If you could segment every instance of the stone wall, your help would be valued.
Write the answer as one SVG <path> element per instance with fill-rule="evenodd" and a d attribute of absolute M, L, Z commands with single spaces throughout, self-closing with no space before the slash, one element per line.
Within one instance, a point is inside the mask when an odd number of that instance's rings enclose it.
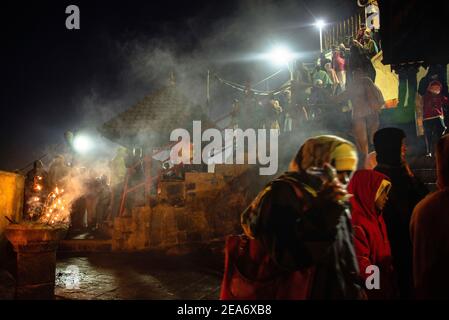
<path fill-rule="evenodd" d="M 4 216 L 16 221 L 20 221 L 22 216 L 25 178 L 24 176 L 8 172 L 0 171 L 0 262 L 4 260 L 5 250 L 7 241 L 4 235 L 5 228 L 10 224 Z"/>
<path fill-rule="evenodd" d="M 112 242 L 112 250 L 117 251 L 136 251 L 145 249 L 149 247 L 149 223 L 151 212 L 151 207 L 137 207 L 133 209 L 131 216 L 117 217 L 114 220 L 114 226 Z"/>
<path fill-rule="evenodd" d="M 253 172 L 242 166 L 228 166 L 229 170 L 217 166 L 217 173 L 186 173 L 184 180 L 159 182 L 155 204 L 151 207 L 137 207 L 133 209 L 132 216 L 115 218 L 112 250 L 129 251 L 151 249 L 162 249 L 181 245 L 206 242 L 218 238 L 223 238 L 227 235 L 240 232 L 240 215 L 252 199 L 254 192 L 248 192 L 254 182 Z"/>

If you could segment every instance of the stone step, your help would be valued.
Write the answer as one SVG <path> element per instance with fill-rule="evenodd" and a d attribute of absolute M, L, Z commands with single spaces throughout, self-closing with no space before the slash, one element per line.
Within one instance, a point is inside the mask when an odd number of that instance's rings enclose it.
<path fill-rule="evenodd" d="M 86 239 L 72 239 L 70 240 L 63 240 L 59 242 L 58 252 L 110 252 L 112 249 L 112 240 L 108 240 Z"/>
<path fill-rule="evenodd" d="M 435 169 L 412 169 L 412 170 L 417 178 L 419 179 L 424 183 L 435 183 L 437 178 L 437 174 Z"/>

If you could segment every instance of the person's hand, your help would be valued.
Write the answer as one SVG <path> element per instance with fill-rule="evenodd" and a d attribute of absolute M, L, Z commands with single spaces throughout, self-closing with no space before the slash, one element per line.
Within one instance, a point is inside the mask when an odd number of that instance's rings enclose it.
<path fill-rule="evenodd" d="M 353 44 L 358 47 L 361 48 L 364 46 L 358 41 L 356 40 L 353 40 Z"/>
<path fill-rule="evenodd" d="M 325 182 L 322 187 L 322 188 L 318 194 L 318 196 L 321 200 L 330 202 L 339 203 L 339 201 L 343 200 L 348 196 L 348 192 L 346 190 L 345 186 L 339 182 L 340 181 L 336 178 L 335 178 L 331 181 Z"/>
<path fill-rule="evenodd" d="M 346 188 L 346 186 L 341 183 L 337 176 L 336 170 L 329 163 L 324 164 L 323 169 L 325 171 L 324 182 L 318 196 L 327 201 L 338 202 L 345 199 L 348 195 Z"/>
<path fill-rule="evenodd" d="M 340 222 L 340 217 L 345 213 L 346 209 L 345 202 L 349 196 L 345 186 L 339 181 L 335 174 L 335 170 L 329 164 L 325 164 L 324 168 L 328 170 L 334 170 L 333 175 L 326 178 L 327 180 L 323 184 L 321 189 L 317 195 L 314 207 L 318 212 L 327 230 L 333 230 Z"/>

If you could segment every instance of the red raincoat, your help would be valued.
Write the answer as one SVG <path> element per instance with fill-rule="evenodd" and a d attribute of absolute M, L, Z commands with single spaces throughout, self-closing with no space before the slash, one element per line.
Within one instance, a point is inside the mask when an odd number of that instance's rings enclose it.
<path fill-rule="evenodd" d="M 427 92 L 423 98 L 423 118 L 424 120 L 436 118 L 445 116 L 444 115 L 443 107 L 449 104 L 449 99 L 441 93 L 437 95 L 430 92 L 430 88 L 433 86 L 438 86 L 442 91 L 442 84 L 438 81 L 433 81 L 429 84 Z"/>
<path fill-rule="evenodd" d="M 366 280 L 372 273 L 370 272 L 366 273 L 367 267 L 371 265 L 378 266 L 380 273 L 380 289 L 365 290 L 369 299 L 388 299 L 395 298 L 396 287 L 393 272 L 391 251 L 385 224 L 381 213 L 379 213 L 375 206 L 375 200 L 376 194 L 383 180 L 389 180 L 385 175 L 371 170 L 360 170 L 355 173 L 348 187 L 348 191 L 354 196 L 351 198 L 352 214 L 352 223 L 354 231 L 354 245 L 362 278 Z"/>

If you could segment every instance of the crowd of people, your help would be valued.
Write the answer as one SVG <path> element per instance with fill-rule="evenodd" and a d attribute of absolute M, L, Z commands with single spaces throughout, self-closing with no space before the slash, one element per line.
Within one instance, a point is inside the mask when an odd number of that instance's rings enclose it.
<path fill-rule="evenodd" d="M 445 135 L 447 128 L 448 86 L 441 66 L 430 66 L 426 76 L 417 85 L 415 65 L 397 67 L 401 86 L 404 80 L 417 89 L 416 104 L 422 109 L 427 155 L 432 156 L 436 153 L 438 191 L 430 194 L 425 185 L 417 178 L 407 162 L 406 133 L 398 128 L 380 128 L 380 111 L 385 103 L 382 93 L 375 84 L 376 73 L 371 60 L 380 50 L 369 29 L 363 27 L 348 47 L 342 44 L 333 48 L 331 56 L 321 55 L 312 70 L 297 61 L 290 83 L 279 94 L 266 96 L 262 100 L 248 84 L 242 99 L 233 101 L 231 126 L 243 129 L 272 129 L 293 133 L 328 110 L 346 106 L 351 110 L 352 141 L 333 135 L 320 135 L 307 140 L 291 161 L 288 172 L 268 184 L 241 216 L 242 227 L 251 247 L 250 254 L 240 265 L 240 274 L 256 284 L 279 276 L 289 280 L 288 287 L 275 288 L 282 295 L 268 296 L 271 291 L 258 292 L 253 290 L 252 295 L 236 281 L 230 283 L 232 295 L 222 289 L 222 298 L 254 298 L 357 299 L 449 298 L 449 278 L 445 269 L 449 259 L 449 217 L 446 212 L 449 204 L 449 136 Z M 128 186 L 132 187 L 142 182 L 145 176 L 142 150 L 136 149 L 131 152 L 120 147 L 110 163 L 110 178 L 79 166 L 61 156 L 55 157 L 48 170 L 37 160 L 26 178 L 25 198 L 25 214 L 35 220 L 42 212 L 43 200 L 51 189 L 65 186 L 68 177 L 81 176 L 85 191 L 74 201 L 71 211 L 71 223 L 74 228 L 97 228 L 99 223 L 112 218 L 118 213 L 125 175 L 129 173 Z M 144 201 L 143 188 L 141 193 L 135 192 L 124 205 L 129 208 Z M 400 89 L 399 108 L 406 106 Z M 377 284 L 374 276 L 379 271 Z"/>
<path fill-rule="evenodd" d="M 355 142 L 362 164 L 368 157 L 369 153 L 374 150 L 373 135 L 379 129 L 381 108 L 386 104 L 381 91 L 375 84 L 376 72 L 371 59 L 379 52 L 379 44 L 373 39 L 371 30 L 362 25 L 356 37 L 347 44 L 334 45 L 331 55 L 321 54 L 313 68 L 307 68 L 303 62 L 297 61 L 292 74 L 292 80 L 274 95 L 260 96 L 247 84 L 242 100 L 235 99 L 232 108 L 232 126 L 243 129 L 252 128 L 278 129 L 282 132 L 297 132 L 306 128 L 314 130 L 325 129 L 331 133 L 336 133 Z M 433 156 L 436 142 L 446 131 L 449 124 L 449 107 L 446 65 L 427 65 L 414 63 L 392 67 L 399 75 L 399 90 L 398 109 L 399 113 L 405 106 L 413 109 L 417 106 L 418 114 L 422 114 L 422 123 L 426 146 L 426 156 Z M 427 73 L 418 84 L 417 75 L 420 66 L 427 68 Z M 319 122 L 324 118 L 332 119 L 327 123 Z"/>
<path fill-rule="evenodd" d="M 109 209 L 111 198 L 111 192 L 107 175 L 97 173 L 95 170 L 79 166 L 74 166 L 68 162 L 63 155 L 57 155 L 52 160 L 47 170 L 40 160 L 34 162 L 33 168 L 26 175 L 25 184 L 24 219 L 29 220 L 36 221 L 40 219 L 44 213 L 44 207 L 50 193 L 56 190 L 64 191 L 67 196 L 72 200 L 71 208 L 67 208 L 70 213 L 70 224 L 73 229 L 88 229 L 93 230 L 97 229 L 99 224 L 108 218 Z"/>
<path fill-rule="evenodd" d="M 37 221 L 44 213 L 44 207 L 49 194 L 56 189 L 64 190 L 71 200 L 70 213 L 70 226 L 72 231 L 96 231 L 102 223 L 112 220 L 118 213 L 127 170 L 131 170 L 129 181 L 130 187 L 141 182 L 143 174 L 142 157 L 137 150 L 130 151 L 122 147 L 118 148 L 114 157 L 109 162 L 109 166 L 103 167 L 87 163 L 82 165 L 76 158 L 70 147 L 70 139 L 66 139 L 68 147 L 64 148 L 65 154 L 56 155 L 46 169 L 41 160 L 35 161 L 31 170 L 27 172 L 25 182 L 23 219 Z M 134 197 L 132 203 L 126 203 L 127 208 L 135 204 Z"/>
<path fill-rule="evenodd" d="M 402 129 L 390 127 L 380 129 L 380 112 L 385 103 L 382 93 L 375 84 L 376 73 L 371 60 L 379 51 L 378 43 L 373 39 L 371 31 L 363 26 L 348 49 L 343 45 L 334 48 L 331 59 L 322 54 L 313 70 L 308 70 L 303 63 L 298 63 L 289 89 L 259 105 L 270 111 L 270 120 L 268 124 L 257 119 L 255 96 L 247 89 L 242 105 L 245 111 L 247 98 L 251 98 L 251 112 L 241 112 L 245 119 L 242 129 L 251 127 L 251 120 L 266 128 L 278 127 L 285 132 L 302 125 L 313 117 L 321 107 L 335 108 L 345 102 L 352 110 L 352 141 L 333 135 L 320 135 L 306 140 L 292 160 L 288 171 L 268 184 L 241 215 L 241 222 L 244 233 L 238 240 L 229 238 L 226 249 L 227 256 L 221 294 L 221 299 L 449 299 L 449 277 L 445 269 L 449 261 L 449 219 L 447 208 L 449 196 L 449 136 L 447 132 L 448 92 L 446 66 L 429 65 L 425 77 L 417 84 L 417 64 L 393 67 L 399 75 L 399 112 L 406 106 L 415 107 L 422 112 L 427 156 L 436 157 L 438 181 L 438 191 L 430 193 L 426 185 L 417 178 L 407 162 L 406 134 Z M 404 81 L 408 81 L 408 101 L 405 102 Z M 273 125 L 277 119 L 284 126 Z"/>
<path fill-rule="evenodd" d="M 377 156 L 377 165 L 373 170 L 357 169 L 358 158 L 356 148 L 352 143 L 336 136 L 319 136 L 307 139 L 291 162 L 289 171 L 268 184 L 243 213 L 241 219 L 246 241 L 237 249 L 243 252 L 248 245 L 248 254 L 241 254 L 235 263 L 238 273 L 228 267 L 222 286 L 221 299 L 267 298 L 272 299 L 378 299 L 449 298 L 449 277 L 445 269 L 449 260 L 449 221 L 447 209 L 449 194 L 449 135 L 443 137 L 438 141 L 437 153 L 438 191 L 429 195 L 425 185 L 416 178 L 406 160 L 407 151 L 405 132 L 396 128 L 383 128 L 374 133 L 374 144 Z M 232 257 L 232 252 L 227 252 L 228 260 Z M 377 280 L 372 276 L 377 269 Z M 239 280 L 242 276 L 246 279 L 244 283 Z"/>
<path fill-rule="evenodd" d="M 319 129 L 320 123 L 316 122 L 330 114 L 334 124 L 341 122 L 338 117 L 346 111 L 352 110 L 353 137 L 359 152 L 365 156 L 372 150 L 372 138 L 374 133 L 379 127 L 379 115 L 381 107 L 385 104 L 382 94 L 374 82 L 377 74 L 370 59 L 378 53 L 378 46 L 372 38 L 370 30 L 362 26 L 358 36 L 346 45 L 342 44 L 334 47 L 330 55 L 322 53 L 317 60 L 316 66 L 311 69 L 306 67 L 303 62 L 297 61 L 292 72 L 292 79 L 277 95 L 259 96 L 248 85 L 241 100 L 234 100 L 232 111 L 232 126 L 243 129 L 252 128 L 278 129 L 282 132 L 290 132 L 304 129 L 309 123 L 309 127 Z M 347 131 L 347 127 L 341 126 L 336 132 Z"/>

